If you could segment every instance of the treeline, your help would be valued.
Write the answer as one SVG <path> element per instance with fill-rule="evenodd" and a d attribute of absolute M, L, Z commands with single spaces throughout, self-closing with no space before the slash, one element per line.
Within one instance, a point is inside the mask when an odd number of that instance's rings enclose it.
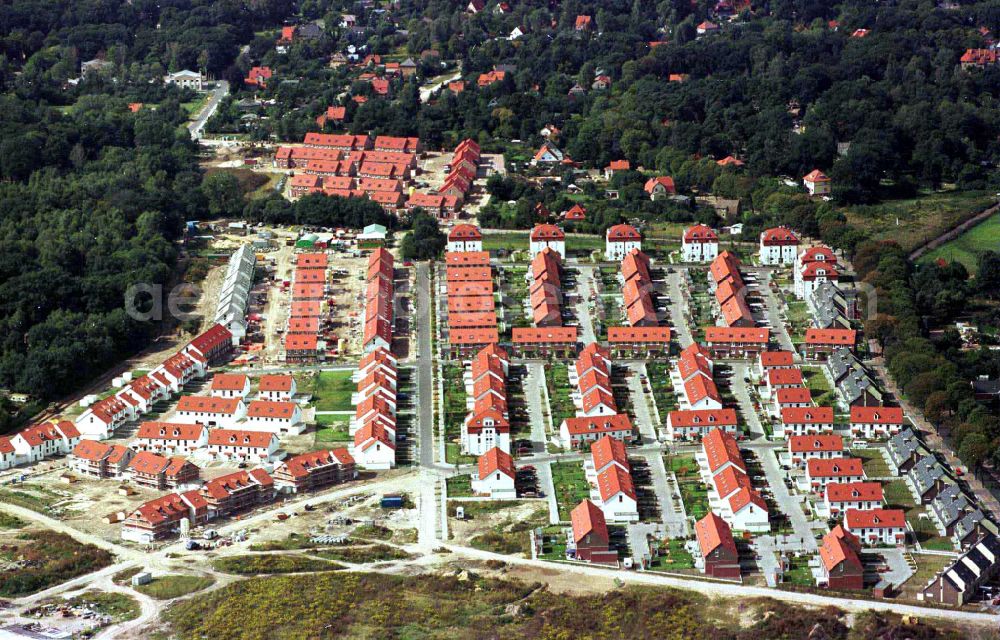
<path fill-rule="evenodd" d="M 317 227 L 342 227 L 360 229 L 371 224 L 380 224 L 391 230 L 396 228 L 400 221 L 397 216 L 388 214 L 381 206 L 366 198 L 346 198 L 321 194 L 309 194 L 291 203 L 281 195 L 274 193 L 265 198 L 251 200 L 242 211 L 242 217 L 252 223 L 262 222 L 270 224 L 301 225 Z"/>
<path fill-rule="evenodd" d="M 176 259 L 174 244 L 185 218 L 197 218 L 202 206 L 194 146 L 181 124 L 187 119 L 176 103 L 131 114 L 119 99 L 101 96 L 86 97 L 65 114 L 10 95 L 0 97 L 0 129 L 3 133 L 0 192 L 0 386 L 46 399 L 68 392 L 142 346 L 155 333 L 154 323 L 133 321 L 125 312 L 125 292 L 133 284 L 163 285 L 169 282 Z"/>
<path fill-rule="evenodd" d="M 974 399 L 970 381 L 983 374 L 995 379 L 1000 373 L 1000 362 L 994 352 L 985 347 L 970 351 L 962 349 L 962 339 L 954 328 L 947 328 L 941 336 L 933 340 L 925 337 L 927 326 L 945 327 L 965 311 L 970 297 L 995 294 L 983 290 L 983 283 L 970 279 L 967 270 L 958 262 L 943 266 L 933 263 L 915 266 L 908 261 L 904 251 L 893 242 L 871 242 L 859 246 L 854 263 L 859 279 L 874 287 L 877 298 L 877 314 L 869 318 L 865 325 L 866 334 L 883 345 L 888 370 L 909 401 L 922 410 L 926 418 L 951 437 L 952 443 L 962 461 L 974 469 L 986 461 L 1000 462 L 1000 419 L 985 405 Z"/>

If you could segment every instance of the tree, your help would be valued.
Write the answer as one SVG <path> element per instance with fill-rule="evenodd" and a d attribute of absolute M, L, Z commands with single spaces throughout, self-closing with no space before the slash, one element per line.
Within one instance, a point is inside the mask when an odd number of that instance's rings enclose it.
<path fill-rule="evenodd" d="M 223 171 L 218 171 L 206 175 L 202 183 L 201 189 L 207 201 L 208 211 L 211 217 L 226 217 L 237 216 L 243 209 L 243 194 L 238 179 L 231 173 Z"/>
<path fill-rule="evenodd" d="M 1000 253 L 990 250 L 980 254 L 977 263 L 976 286 L 982 295 L 994 299 L 1000 296 Z"/>
<path fill-rule="evenodd" d="M 442 254 L 447 244 L 447 237 L 441 230 L 435 218 L 418 209 L 415 213 L 412 222 L 412 229 L 404 238 L 401 244 L 402 257 L 406 260 L 425 260 L 437 258 Z"/>

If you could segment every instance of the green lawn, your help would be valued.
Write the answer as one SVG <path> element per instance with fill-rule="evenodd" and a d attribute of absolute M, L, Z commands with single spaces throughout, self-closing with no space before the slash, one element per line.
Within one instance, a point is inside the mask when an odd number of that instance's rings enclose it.
<path fill-rule="evenodd" d="M 665 424 L 669 413 L 677 408 L 677 402 L 669 375 L 669 364 L 661 362 L 648 362 L 646 366 L 649 382 L 661 422 Z"/>
<path fill-rule="evenodd" d="M 851 456 L 862 459 L 863 463 L 863 470 L 868 478 L 887 477 L 892 475 L 889 469 L 887 462 L 878 449 L 853 449 L 849 452 Z"/>
<path fill-rule="evenodd" d="M 351 440 L 349 433 L 349 427 L 350 415 L 317 415 L 316 418 L 317 427 L 316 428 L 315 441 L 317 445 L 322 445 L 330 443 L 338 443 L 347 442 Z"/>
<path fill-rule="evenodd" d="M 912 493 L 903 479 L 898 479 L 883 484 L 883 494 L 886 504 L 891 508 L 900 508 L 905 509 L 912 508 L 915 504 Z"/>
<path fill-rule="evenodd" d="M 564 363 L 554 363 L 547 366 L 546 374 L 546 380 L 553 426 L 558 429 L 564 419 L 574 417 L 576 413 L 576 408 L 570 396 L 572 389 L 569 383 L 568 374 L 568 365 Z"/>
<path fill-rule="evenodd" d="M 446 480 L 447 488 L 447 495 L 450 497 L 467 497 L 472 495 L 471 482 L 471 476 L 467 474 L 456 476 L 451 477 Z"/>
<path fill-rule="evenodd" d="M 693 455 L 681 455 L 666 455 L 663 457 L 665 468 L 668 473 L 673 472 L 679 481 L 688 480 L 697 480 L 699 476 L 697 461 Z"/>
<path fill-rule="evenodd" d="M 552 479 L 559 508 L 559 516 L 561 521 L 569 521 L 571 511 L 582 501 L 590 497 L 590 486 L 586 479 L 581 461 L 559 461 L 551 464 Z"/>
<path fill-rule="evenodd" d="M 834 406 L 836 400 L 835 393 L 826 377 L 819 367 L 807 367 L 801 367 L 806 387 L 811 391 L 815 403 L 820 406 Z"/>
<path fill-rule="evenodd" d="M 789 560 L 789 567 L 784 573 L 784 582 L 788 584 L 803 586 L 815 586 L 815 582 L 808 564 L 808 557 L 791 557 Z"/>
<path fill-rule="evenodd" d="M 930 262 L 941 258 L 950 262 L 957 261 L 961 263 L 972 273 L 976 272 L 978 256 L 981 252 L 988 250 L 997 250 L 1000 245 L 1000 215 L 994 215 L 972 228 L 953 240 L 921 256 L 920 262 Z"/>
<path fill-rule="evenodd" d="M 67 604 L 74 607 L 85 606 L 93 609 L 103 615 L 110 616 L 115 622 L 123 622 L 135 619 L 141 614 L 141 608 L 137 600 L 131 596 L 120 593 L 112 593 L 97 591 L 88 591 L 66 600 Z"/>
<path fill-rule="evenodd" d="M 922 506 L 915 506 L 906 510 L 906 519 L 917 541 L 924 549 L 940 551 L 954 551 L 954 545 L 950 538 L 940 535 L 928 511 Z M 926 513 L 927 517 L 919 517 Z"/>
<path fill-rule="evenodd" d="M 483 250 L 488 251 L 506 250 L 509 251 L 527 251 L 529 248 L 529 231 L 505 231 L 497 233 L 485 233 L 483 237 Z"/>
<path fill-rule="evenodd" d="M 708 490 L 705 485 L 698 480 L 687 480 L 678 482 L 682 500 L 684 504 L 687 515 L 699 520 L 709 513 L 710 505 L 708 495 Z"/>
<path fill-rule="evenodd" d="M 353 407 L 351 401 L 352 395 L 356 390 L 356 384 L 351 379 L 352 371 L 322 371 L 315 376 L 311 387 L 315 409 L 319 411 L 350 411 Z"/>
<path fill-rule="evenodd" d="M 139 592 L 156 599 L 165 600 L 176 598 L 191 593 L 202 590 L 214 584 L 215 580 L 211 577 L 203 576 L 177 575 L 167 575 L 153 578 L 151 583 L 134 588 Z"/>
<path fill-rule="evenodd" d="M 683 539 L 671 539 L 666 541 L 665 547 L 661 547 L 664 551 L 664 555 L 659 556 L 652 561 L 652 568 L 667 571 L 678 571 L 694 568 L 694 562 L 690 553 L 685 548 Z"/>
<path fill-rule="evenodd" d="M 896 240 L 906 251 L 910 251 L 975 215 L 997 200 L 991 193 L 986 191 L 964 191 L 950 190 L 933 193 L 922 194 L 914 198 L 885 201 L 877 204 L 848 207 L 844 210 L 848 223 L 871 231 L 875 238 Z"/>

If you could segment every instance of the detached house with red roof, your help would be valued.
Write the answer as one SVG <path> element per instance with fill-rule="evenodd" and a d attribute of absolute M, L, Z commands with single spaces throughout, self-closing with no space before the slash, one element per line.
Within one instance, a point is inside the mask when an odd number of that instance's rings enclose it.
<path fill-rule="evenodd" d="M 551 224 L 541 224 L 535 226 L 530 233 L 529 239 L 530 256 L 532 260 L 545 248 L 550 248 L 558 254 L 564 261 L 566 257 L 565 238 L 565 234 L 561 228 Z"/>
<path fill-rule="evenodd" d="M 83 475 L 99 478 L 113 478 L 120 477 L 135 453 L 132 449 L 118 444 L 107 444 L 93 440 L 81 440 L 74 449 L 70 459 L 70 466 L 74 471 Z"/>
<path fill-rule="evenodd" d="M 205 446 L 208 441 L 208 429 L 200 424 L 194 424 L 159 422 L 142 422 L 136 433 L 136 439 L 133 445 L 138 451 L 147 451 L 164 455 L 189 455 L 195 450 Z"/>
<path fill-rule="evenodd" d="M 859 406 L 851 406 L 850 411 L 850 427 L 853 437 L 862 437 L 870 439 L 878 438 L 883 439 L 897 434 L 903 429 L 903 409 L 898 407 L 877 406 L 873 407 Z"/>
<path fill-rule="evenodd" d="M 141 505 L 127 516 L 122 527 L 121 536 L 123 540 L 144 544 L 148 544 L 158 539 L 169 537 L 180 530 L 182 520 L 188 520 L 191 526 L 199 526 L 208 521 L 208 503 L 196 489 L 179 494 L 173 493 L 149 501 Z"/>
<path fill-rule="evenodd" d="M 606 232 L 606 243 L 605 260 L 613 262 L 619 262 L 624 259 L 627 254 L 633 250 L 641 251 L 641 242 L 642 238 L 640 233 L 635 227 L 625 224 L 619 224 L 608 228 Z"/>
<path fill-rule="evenodd" d="M 832 183 L 831 179 L 818 169 L 815 169 L 802 178 L 803 184 L 811 196 L 822 196 L 829 195 L 832 191 Z"/>
<path fill-rule="evenodd" d="M 832 459 L 822 459 L 814 458 L 807 461 L 805 479 L 808 489 L 817 492 L 822 492 L 829 483 L 851 483 L 864 481 L 866 478 L 861 459 L 841 457 Z"/>
<path fill-rule="evenodd" d="M 615 160 L 610 162 L 609 165 L 604 168 L 604 176 L 606 180 L 611 180 L 616 172 L 628 171 L 632 169 L 629 161 L 623 159 L 621 160 Z"/>
<path fill-rule="evenodd" d="M 833 517 L 850 509 L 863 510 L 869 510 L 883 507 L 883 488 L 881 482 L 848 482 L 844 483 L 834 482 L 827 484 L 824 490 L 824 505 L 828 516 Z"/>
<path fill-rule="evenodd" d="M 368 422 L 354 432 L 354 444 L 351 450 L 351 455 L 359 466 L 366 469 L 375 469 L 386 470 L 395 466 L 396 448 L 393 433 L 387 430 L 384 424 L 376 419 Z"/>
<path fill-rule="evenodd" d="M 794 232 L 786 227 L 780 226 L 761 231 L 759 253 L 761 265 L 790 265 L 794 264 L 798 251 L 799 238 Z"/>
<path fill-rule="evenodd" d="M 247 405 L 245 428 L 252 430 L 268 431 L 276 434 L 285 433 L 296 435 L 300 434 L 305 428 L 302 418 L 301 408 L 297 403 L 286 401 L 253 400 Z"/>
<path fill-rule="evenodd" d="M 247 471 L 243 470 L 219 477 L 205 483 L 199 492 L 209 505 L 209 519 L 226 517 L 245 512 L 259 505 L 266 504 L 274 498 L 275 492 L 274 480 L 264 469 L 258 468 Z"/>
<path fill-rule="evenodd" d="M 651 200 L 656 200 L 665 198 L 676 194 L 676 189 L 674 181 L 671 176 L 656 176 L 648 179 L 644 185 L 644 190 L 649 196 Z"/>
<path fill-rule="evenodd" d="M 294 377 L 288 374 L 272 374 L 261 376 L 258 387 L 258 399 L 270 401 L 289 401 L 296 395 L 297 391 L 296 383 Z"/>
<path fill-rule="evenodd" d="M 356 479 L 357 475 L 355 461 L 346 448 L 336 448 L 309 452 L 287 458 L 276 466 L 272 475 L 277 490 L 281 492 L 297 493 L 316 490 L 329 486 L 343 483 Z"/>
<path fill-rule="evenodd" d="M 9 437 L 0 436 L 0 470 L 5 470 L 15 466 L 17 458 L 15 450 Z"/>
<path fill-rule="evenodd" d="M 592 27 L 592 20 L 591 16 L 587 15 L 577 15 L 574 26 L 576 31 L 589 31 Z"/>
<path fill-rule="evenodd" d="M 234 426 L 246 416 L 246 407 L 240 398 L 223 398 L 203 396 L 182 396 L 177 405 L 173 419 L 177 422 L 189 424 L 203 424 L 207 426 L 229 428 Z"/>
<path fill-rule="evenodd" d="M 269 432 L 228 429 L 212 429 L 209 434 L 207 449 L 214 458 L 240 462 L 255 463 L 275 462 L 279 444 L 278 437 L 273 433 Z"/>
<path fill-rule="evenodd" d="M 718 255 L 719 240 L 716 231 L 703 224 L 697 224 L 684 230 L 682 238 L 682 261 L 687 262 L 712 262 Z"/>
<path fill-rule="evenodd" d="M 857 537 L 844 529 L 841 525 L 838 525 L 823 537 L 819 550 L 820 562 L 820 574 L 817 578 L 817 586 L 840 590 L 861 590 L 864 585 L 864 567 L 860 556 L 861 544 Z"/>
<path fill-rule="evenodd" d="M 68 421 L 58 421 L 35 424 L 10 437 L 9 444 L 14 450 L 16 464 L 35 463 L 52 456 L 70 454 L 81 440 L 81 436 L 74 424 Z"/>
<path fill-rule="evenodd" d="M 572 544 L 567 546 L 567 555 L 581 561 L 618 566 L 618 552 L 609 548 L 610 538 L 603 512 L 591 500 L 584 500 L 571 511 L 572 532 L 571 537 Z"/>
<path fill-rule="evenodd" d="M 877 509 L 865 510 L 847 509 L 844 521 L 844 526 L 846 531 L 856 536 L 864 544 L 904 545 L 906 537 L 906 523 L 904 510 L 898 509 Z"/>
<path fill-rule="evenodd" d="M 250 380 L 249 376 L 242 374 L 232 374 L 218 373 L 213 376 L 211 384 L 211 395 L 215 397 L 228 398 L 246 398 L 250 391 Z"/>
<path fill-rule="evenodd" d="M 477 494 L 485 495 L 492 499 L 515 499 L 517 495 L 515 487 L 516 472 L 512 456 L 507 452 L 497 447 L 493 447 L 478 458 L 478 469 L 471 479 L 472 491 Z"/>
<path fill-rule="evenodd" d="M 633 480 L 630 474 L 616 465 L 611 465 L 597 475 L 596 486 L 591 492 L 591 499 L 595 501 L 603 513 L 606 521 L 620 523 L 633 523 L 638 521 L 637 496 Z"/>
<path fill-rule="evenodd" d="M 268 81 L 272 78 L 273 73 L 270 67 L 266 66 L 255 66 L 250 69 L 247 76 L 244 80 L 245 84 L 262 88 L 266 88 Z"/>
<path fill-rule="evenodd" d="M 696 561 L 696 565 L 707 575 L 714 578 L 732 580 L 741 580 L 741 573 L 738 550 L 729 525 L 725 520 L 713 512 L 709 513 L 695 524 L 695 532 L 701 555 L 700 561 Z"/>

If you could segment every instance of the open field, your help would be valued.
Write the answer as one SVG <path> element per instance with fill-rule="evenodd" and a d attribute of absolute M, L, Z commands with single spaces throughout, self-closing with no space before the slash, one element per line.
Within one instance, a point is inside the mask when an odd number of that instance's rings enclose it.
<path fill-rule="evenodd" d="M 156 577 L 148 584 L 134 588 L 141 593 L 160 600 L 167 600 L 176 598 L 205 589 L 214 584 L 215 580 L 211 577 L 174 574 Z"/>
<path fill-rule="evenodd" d="M 914 198 L 888 201 L 873 205 L 863 205 L 848 207 L 844 211 L 849 223 L 870 230 L 875 238 L 895 240 L 908 252 L 975 215 L 996 201 L 992 194 L 982 191 L 943 191 L 918 196 Z"/>
<path fill-rule="evenodd" d="M 569 521 L 571 511 L 583 500 L 590 497 L 590 486 L 586 479 L 582 465 L 579 461 L 562 461 L 551 464 L 551 470 L 553 483 L 559 508 L 559 516 L 561 521 Z"/>
<path fill-rule="evenodd" d="M 63 533 L 36 530 L 20 534 L 4 536 L 0 550 L 0 559 L 7 567 L 0 575 L 0 597 L 18 597 L 41 591 L 70 579 L 101 569 L 111 564 L 113 556 L 108 552 L 91 545 L 82 543 Z"/>
<path fill-rule="evenodd" d="M 315 376 L 310 391 L 312 391 L 315 408 L 319 411 L 348 411 L 352 409 L 351 398 L 356 389 L 356 384 L 351 381 L 352 371 L 322 371 Z"/>
<path fill-rule="evenodd" d="M 315 436 L 315 441 L 318 446 L 322 446 L 331 443 L 342 443 L 350 441 L 349 428 L 350 416 L 346 415 L 326 415 L 316 415 L 316 422 L 317 426 Z"/>
<path fill-rule="evenodd" d="M 956 261 L 962 263 L 970 273 L 976 273 L 978 254 L 987 250 L 1000 250 L 1000 215 L 994 215 L 968 230 L 953 240 L 921 256 L 919 262 L 924 263 L 943 259 L 950 262 Z"/>
<path fill-rule="evenodd" d="M 277 574 L 288 573 L 331 571 L 342 569 L 341 565 L 323 560 L 295 555 L 273 554 L 259 554 L 261 555 L 233 556 L 217 559 L 211 564 L 218 571 L 240 575 Z"/>

